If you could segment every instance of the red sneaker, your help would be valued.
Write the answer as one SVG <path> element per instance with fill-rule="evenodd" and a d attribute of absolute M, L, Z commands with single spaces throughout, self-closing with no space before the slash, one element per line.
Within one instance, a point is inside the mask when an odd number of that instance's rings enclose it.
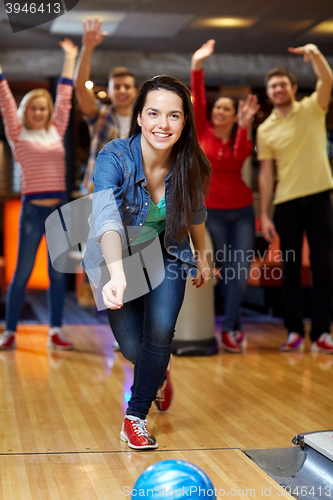
<path fill-rule="evenodd" d="M 74 347 L 72 343 L 67 340 L 62 330 L 59 328 L 55 329 L 55 328 L 50 330 L 47 346 L 57 350 L 73 350 Z"/>
<path fill-rule="evenodd" d="M 154 436 L 150 434 L 146 426 L 147 420 L 143 420 L 138 417 L 127 415 L 124 419 L 122 429 L 120 435 L 120 440 L 127 442 L 129 447 L 137 450 L 155 448 L 159 447 Z"/>
<path fill-rule="evenodd" d="M 15 332 L 7 330 L 3 333 L 1 340 L 0 338 L 0 350 L 4 350 L 15 349 L 16 347 L 15 336 Z"/>
<path fill-rule="evenodd" d="M 290 332 L 288 335 L 286 342 L 280 346 L 280 350 L 284 352 L 288 352 L 303 351 L 304 349 L 304 345 L 303 338 L 299 333 L 295 332 Z"/>
<path fill-rule="evenodd" d="M 221 345 L 225 351 L 235 353 L 240 353 L 242 352 L 242 348 L 238 341 L 237 335 L 237 331 L 228 331 L 222 333 Z"/>
<path fill-rule="evenodd" d="M 311 348 L 310 348 L 312 352 L 319 352 L 323 353 L 332 354 L 333 352 L 333 340 L 331 336 L 326 332 L 322 333 L 320 337 L 315 341 L 311 344 Z"/>
<path fill-rule="evenodd" d="M 171 406 L 173 399 L 173 387 L 171 381 L 170 370 L 167 369 L 166 373 L 165 378 L 158 391 L 154 403 L 157 409 L 161 412 L 165 412 L 169 410 Z"/>

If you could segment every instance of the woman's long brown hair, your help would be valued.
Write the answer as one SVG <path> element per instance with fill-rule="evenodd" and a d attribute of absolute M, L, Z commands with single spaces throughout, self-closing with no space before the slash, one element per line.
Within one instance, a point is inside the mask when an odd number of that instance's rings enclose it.
<path fill-rule="evenodd" d="M 161 75 L 145 82 L 139 90 L 133 105 L 129 136 L 136 135 L 142 131 L 137 122 L 138 115 L 142 113 L 147 96 L 150 91 L 165 90 L 176 93 L 183 101 L 184 114 L 186 121 L 180 137 L 174 145 L 172 150 L 171 202 L 170 225 L 174 241 L 181 241 L 187 236 L 194 216 L 203 200 L 207 197 L 210 186 L 211 165 L 199 144 L 196 132 L 194 114 L 189 89 L 177 79 L 171 76 Z"/>

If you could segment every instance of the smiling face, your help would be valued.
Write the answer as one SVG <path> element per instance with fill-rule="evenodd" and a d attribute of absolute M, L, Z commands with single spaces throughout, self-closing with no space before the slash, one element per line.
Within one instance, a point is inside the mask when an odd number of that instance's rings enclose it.
<path fill-rule="evenodd" d="M 225 97 L 221 97 L 216 101 L 212 110 L 211 117 L 212 122 L 214 127 L 218 127 L 231 128 L 237 120 L 237 116 L 235 106 L 232 99 Z"/>
<path fill-rule="evenodd" d="M 45 97 L 35 97 L 30 103 L 26 110 L 26 119 L 29 126 L 32 130 L 39 130 L 46 129 L 50 114 L 50 112 L 47 100 Z"/>
<path fill-rule="evenodd" d="M 138 113 L 137 120 L 142 132 L 142 144 L 151 148 L 162 151 L 171 150 L 173 146 L 178 140 L 182 132 L 186 119 L 184 115 L 183 102 L 181 98 L 174 92 L 166 90 L 153 90 L 148 93 L 141 113 Z"/>
<path fill-rule="evenodd" d="M 131 76 L 113 76 L 109 81 L 108 89 L 109 95 L 112 101 L 117 108 L 126 108 L 131 106 L 137 91 L 135 84 L 134 78 Z"/>
<path fill-rule="evenodd" d="M 297 86 L 292 84 L 288 76 L 282 75 L 275 75 L 270 78 L 267 84 L 267 95 L 275 107 L 279 107 L 288 106 L 292 104 L 295 99 L 295 94 L 297 90 Z"/>

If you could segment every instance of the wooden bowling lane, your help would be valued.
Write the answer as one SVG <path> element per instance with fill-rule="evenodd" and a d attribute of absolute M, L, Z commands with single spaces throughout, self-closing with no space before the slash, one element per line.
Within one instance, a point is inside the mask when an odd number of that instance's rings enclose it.
<path fill-rule="evenodd" d="M 141 452 L 91 453 L 55 455 L 53 454 L 43 455 L 0 456 L 1 477 L 0 500 L 83 500 L 119 500 L 129 498 L 132 493 L 134 498 L 144 498 L 145 491 L 134 491 L 135 481 L 147 467 L 161 460 L 183 460 L 191 462 L 201 468 L 210 478 L 216 491 L 216 500 L 224 498 L 268 498 L 272 499 L 285 498 L 286 494 L 279 485 L 268 476 L 243 453 L 239 450 L 165 451 Z M 158 489 L 155 494 L 164 498 L 178 498 L 168 489 Z"/>
<path fill-rule="evenodd" d="M 333 356 L 304 353 L 281 353 L 277 350 L 285 335 L 281 325 L 250 324 L 246 326 L 250 345 L 246 353 L 239 355 L 221 353 L 211 357 L 174 357 L 172 374 L 176 397 L 168 414 L 160 414 L 153 406 L 148 419 L 148 427 L 157 438 L 161 451 L 200 450 L 232 448 L 247 449 L 284 447 L 291 446 L 291 439 L 297 433 L 331 429 L 333 376 Z M 70 352 L 47 351 L 47 326 L 21 327 L 17 338 L 18 350 L 0 353 L 0 406 L 0 454 L 119 452 L 127 452 L 127 444 L 120 441 L 119 435 L 132 381 L 132 367 L 120 354 L 112 352 L 112 337 L 107 326 L 77 326 L 69 325 L 64 327 L 67 336 L 76 345 L 76 351 Z"/>

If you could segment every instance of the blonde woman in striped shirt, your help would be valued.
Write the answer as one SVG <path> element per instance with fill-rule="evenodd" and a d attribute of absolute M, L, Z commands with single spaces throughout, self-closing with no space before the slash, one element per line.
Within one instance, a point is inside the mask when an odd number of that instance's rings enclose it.
<path fill-rule="evenodd" d="M 66 170 L 63 138 L 67 128 L 72 99 L 73 83 L 73 76 L 78 49 L 71 40 L 66 39 L 60 43 L 64 54 L 64 64 L 57 88 L 57 94 L 54 109 L 51 94 L 46 89 L 35 89 L 26 94 L 18 108 L 0 66 L 0 105 L 7 138 L 11 146 L 13 155 L 22 168 L 22 206 L 19 230 L 19 248 L 16 269 L 6 297 L 6 329 L 0 341 L 0 349 L 15 349 L 15 337 L 16 327 L 23 304 L 26 285 L 32 271 L 38 247 L 45 230 L 45 219 L 66 201 L 66 189 L 65 178 Z M 50 283 L 48 298 L 50 325 L 48 344 L 52 348 L 65 350 L 72 349 L 73 345 L 65 338 L 61 328 L 63 306 L 66 286 L 64 274 L 54 270 L 49 258 L 48 268 Z"/>

